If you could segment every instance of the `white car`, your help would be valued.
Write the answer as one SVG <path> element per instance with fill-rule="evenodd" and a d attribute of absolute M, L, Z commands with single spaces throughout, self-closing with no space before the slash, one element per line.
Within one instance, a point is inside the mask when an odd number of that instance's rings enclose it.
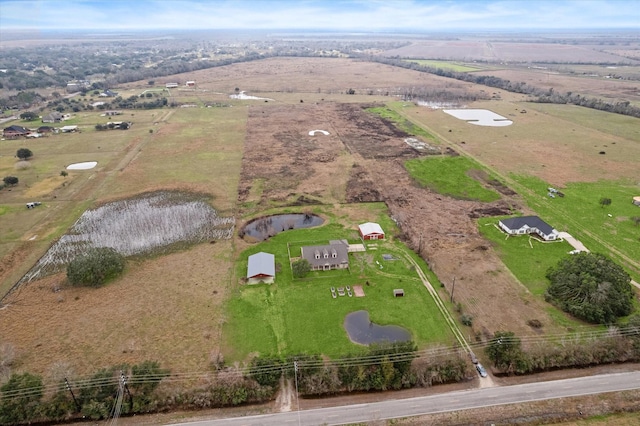
<path fill-rule="evenodd" d="M 476 365 L 476 369 L 482 378 L 487 377 L 487 373 L 483 366 L 479 363 L 477 364 Z"/>

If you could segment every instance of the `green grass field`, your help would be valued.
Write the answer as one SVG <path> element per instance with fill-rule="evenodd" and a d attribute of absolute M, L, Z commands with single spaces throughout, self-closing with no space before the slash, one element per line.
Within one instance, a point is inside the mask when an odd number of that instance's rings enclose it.
<path fill-rule="evenodd" d="M 602 253 L 620 261 L 621 258 L 635 262 L 640 262 L 640 227 L 631 218 L 640 217 L 640 207 L 633 205 L 631 199 L 639 193 L 637 186 L 628 181 L 600 181 L 592 183 L 572 183 L 562 190 L 566 197 L 550 198 L 546 196 L 548 184 L 542 180 L 528 176 L 515 175 L 511 177 L 520 184 L 529 188 L 532 192 L 523 192 L 523 196 L 542 218 L 558 230 L 568 232 L 584 243 L 589 250 Z M 599 203 L 602 198 L 611 198 L 611 204 L 605 207 Z M 629 271 L 637 281 L 639 277 L 638 271 Z M 605 246 L 613 247 L 613 251 L 606 248 Z"/>
<path fill-rule="evenodd" d="M 236 276 L 245 276 L 248 256 L 261 251 L 276 254 L 276 283 L 242 286 L 229 302 L 224 333 L 229 342 L 224 346 L 232 349 L 227 355 L 232 359 L 243 359 L 251 352 L 281 356 L 298 353 L 321 354 L 333 357 L 359 351 L 363 347 L 350 342 L 343 326 L 344 318 L 348 313 L 359 310 L 367 310 L 372 321 L 381 325 L 399 325 L 409 330 L 414 340 L 420 348 L 432 344 L 453 343 L 453 337 L 432 299 L 405 257 L 407 250 L 402 243 L 387 240 L 372 243 L 377 250 L 349 254 L 350 269 L 309 273 L 305 278 L 294 279 L 289 264 L 288 248 L 295 257 L 302 245 L 327 244 L 329 239 L 346 238 L 353 235 L 353 229 L 346 229 L 329 218 L 329 223 L 316 228 L 285 231 L 244 251 L 237 264 Z M 329 288 L 362 285 L 366 297 L 332 297 Z M 393 298 L 394 288 L 403 288 L 406 295 L 402 298 Z M 381 254 L 390 254 L 397 260 L 385 261 Z M 389 234 L 390 226 L 387 222 L 384 230 Z"/>
<path fill-rule="evenodd" d="M 458 157 L 442 157 L 424 158 L 409 160 L 405 162 L 405 167 L 413 178 L 417 180 L 421 185 L 428 187 L 444 195 L 448 195 L 454 198 L 478 200 L 488 202 L 498 200 L 500 197 L 498 193 L 493 190 L 485 188 L 478 180 L 472 178 L 468 173 L 472 170 L 481 170 L 481 167 L 469 158 L 460 156 Z"/>
<path fill-rule="evenodd" d="M 462 72 L 477 71 L 485 68 L 480 67 L 467 65 L 457 62 L 448 61 L 428 60 L 405 60 L 408 62 L 415 63 L 420 65 L 434 68 L 438 68 L 451 71 L 458 72 Z"/>
<path fill-rule="evenodd" d="M 389 107 L 379 107 L 369 108 L 366 110 L 392 122 L 399 128 L 412 135 L 420 136 L 431 142 L 437 142 L 437 138 L 435 137 L 424 129 L 416 125 L 403 117 L 393 109 L 391 104 Z M 400 102 L 390 103 L 393 104 L 401 104 Z"/>

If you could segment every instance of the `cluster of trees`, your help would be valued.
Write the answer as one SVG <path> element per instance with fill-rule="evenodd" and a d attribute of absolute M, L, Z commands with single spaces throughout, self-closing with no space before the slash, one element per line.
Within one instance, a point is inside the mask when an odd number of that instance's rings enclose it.
<path fill-rule="evenodd" d="M 515 82 L 495 76 L 481 75 L 474 73 L 460 72 L 423 65 L 398 58 L 385 58 L 377 57 L 367 57 L 368 60 L 429 73 L 445 77 L 501 89 L 506 91 L 530 95 L 535 97 L 534 102 L 558 103 L 563 104 L 573 104 L 590 108 L 636 117 L 640 117 L 640 107 L 635 106 L 628 102 L 619 102 L 611 103 L 595 98 L 591 98 L 570 92 L 563 94 L 557 93 L 552 89 L 543 89 L 521 82 Z"/>
<path fill-rule="evenodd" d="M 162 379 L 169 375 L 169 371 L 161 368 L 156 361 L 146 361 L 133 366 L 123 365 L 102 369 L 88 379 L 80 381 L 76 384 L 66 379 L 57 384 L 57 390 L 45 400 L 45 387 L 41 377 L 27 372 L 12 375 L 0 389 L 2 396 L 0 400 L 0 424 L 7 425 L 29 424 L 35 422 L 62 421 L 80 417 L 96 420 L 107 418 L 112 411 L 120 393 L 123 393 L 122 414 L 144 413 L 156 410 L 159 402 L 155 392 Z"/>
<path fill-rule="evenodd" d="M 469 375 L 468 362 L 462 353 L 453 356 L 444 352 L 440 355 L 418 357 L 415 344 L 409 341 L 377 345 L 372 345 L 367 352 L 356 356 L 346 356 L 327 362 L 319 356 L 300 355 L 288 357 L 285 361 L 275 358 L 257 358 L 253 360 L 251 376 L 263 386 L 276 386 L 283 372 L 289 378 L 297 377 L 299 391 L 301 395 L 312 397 L 331 395 L 348 392 L 357 392 L 395 390 L 414 387 L 427 387 L 438 384 L 460 381 Z M 273 368 L 279 364 L 282 368 Z"/>
<path fill-rule="evenodd" d="M 9 96 L 5 98 L 0 98 L 0 110 L 15 109 L 23 109 L 28 108 L 34 105 L 44 101 L 44 97 L 41 95 L 33 91 L 21 91 L 14 95 Z"/>
<path fill-rule="evenodd" d="M 567 368 L 583 367 L 604 364 L 640 361 L 640 315 L 631 317 L 626 326 L 618 328 L 612 327 L 605 335 L 595 336 L 568 338 L 561 341 L 547 341 L 527 348 L 523 347 L 522 341 L 512 331 L 497 332 L 485 350 L 499 374 L 525 374 Z"/>
<path fill-rule="evenodd" d="M 631 278 L 623 268 L 601 254 L 582 252 L 562 260 L 547 272 L 547 277 L 550 281 L 550 285 L 547 290 L 546 298 L 560 308 L 576 317 L 592 323 L 609 324 L 613 323 L 619 318 L 630 314 L 633 310 L 633 303 L 634 293 L 630 284 Z"/>

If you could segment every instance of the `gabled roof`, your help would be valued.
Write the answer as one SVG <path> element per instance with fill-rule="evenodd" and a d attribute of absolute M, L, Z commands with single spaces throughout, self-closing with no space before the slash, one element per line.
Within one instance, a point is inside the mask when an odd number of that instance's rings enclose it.
<path fill-rule="evenodd" d="M 364 235 L 373 234 L 384 234 L 384 232 L 379 224 L 370 222 L 368 222 L 363 224 L 359 225 L 360 232 Z"/>
<path fill-rule="evenodd" d="M 249 256 L 248 261 L 248 268 L 247 277 L 250 278 L 258 275 L 262 275 L 275 276 L 275 256 L 270 253 L 260 252 L 253 255 Z"/>
<path fill-rule="evenodd" d="M 348 246 L 340 242 L 339 243 L 326 245 L 314 246 L 305 246 L 301 248 L 302 257 L 309 261 L 312 267 L 322 267 L 327 264 L 337 266 L 337 265 L 348 264 Z"/>
<path fill-rule="evenodd" d="M 520 229 L 526 226 L 530 228 L 536 228 L 544 234 L 547 235 L 553 234 L 554 228 L 545 222 L 537 216 L 524 216 L 520 217 L 515 217 L 507 219 L 504 219 L 500 221 L 503 225 L 510 229 L 515 230 Z"/>
<path fill-rule="evenodd" d="M 4 129 L 5 132 L 13 132 L 28 133 L 29 131 L 29 130 L 21 126 L 16 125 L 12 125 Z"/>

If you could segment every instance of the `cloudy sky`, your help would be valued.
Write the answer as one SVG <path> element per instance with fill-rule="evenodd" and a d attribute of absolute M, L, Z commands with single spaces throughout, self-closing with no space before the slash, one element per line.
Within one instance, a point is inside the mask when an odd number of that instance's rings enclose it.
<path fill-rule="evenodd" d="M 269 29 L 359 31 L 382 31 L 405 30 L 439 31 L 467 29 L 472 30 L 581 29 L 640 29 L 640 0 L 429 0 L 160 0 L 37 0 L 0 0 L 0 28 L 4 30 L 13 29 L 111 29 Z"/>

